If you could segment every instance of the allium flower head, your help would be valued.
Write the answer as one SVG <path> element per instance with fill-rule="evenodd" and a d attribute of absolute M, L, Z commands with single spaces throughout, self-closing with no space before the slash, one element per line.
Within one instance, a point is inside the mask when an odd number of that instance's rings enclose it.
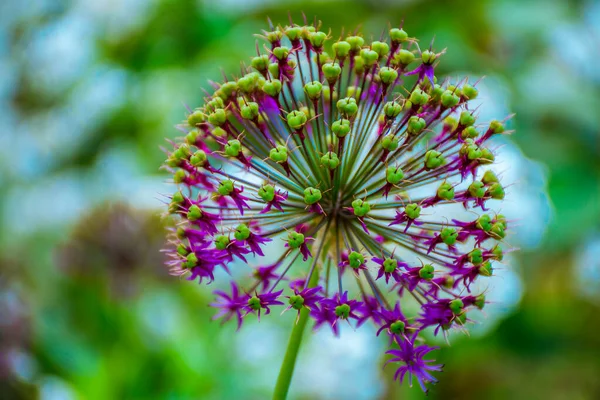
<path fill-rule="evenodd" d="M 239 321 L 270 313 L 271 308 L 309 310 L 316 326 L 329 325 L 337 335 L 340 325 L 359 326 L 368 321 L 376 325 L 378 334 L 390 335 L 394 363 L 399 362 L 397 377 L 415 377 L 423 388 L 441 368 L 422 358 L 434 348 L 420 344 L 422 331 L 429 328 L 435 333 L 464 328 L 469 310 L 485 306 L 485 296 L 472 292 L 474 281 L 492 276 L 494 263 L 502 260 L 503 251 L 498 242 L 504 240 L 509 223 L 503 216 L 486 213 L 488 201 L 504 199 L 504 190 L 497 176 L 487 167 L 495 161 L 494 135 L 506 133 L 502 121 L 480 122 L 471 101 L 478 96 L 477 83 L 436 78 L 435 71 L 445 51 L 424 50 L 402 28 L 395 28 L 371 43 L 358 34 L 334 38 L 318 25 L 274 27 L 260 35 L 264 42 L 237 74 L 226 75 L 199 107 L 189 110 L 186 121 L 178 126 L 183 136 L 170 141 L 165 165 L 178 188 L 168 201 L 168 212 L 178 220 L 172 234 L 169 266 L 173 274 L 211 284 L 220 268 L 237 277 L 230 293 L 216 291 L 218 316 Z M 300 256 L 307 264 L 296 263 Z"/>

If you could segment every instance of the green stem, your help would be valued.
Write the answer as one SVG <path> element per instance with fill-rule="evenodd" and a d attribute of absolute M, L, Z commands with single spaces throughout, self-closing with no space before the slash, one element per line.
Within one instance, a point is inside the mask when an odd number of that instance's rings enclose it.
<path fill-rule="evenodd" d="M 285 400 L 288 393 L 302 339 L 308 320 L 310 312 L 308 308 L 304 307 L 300 311 L 299 317 L 292 330 L 276 384 L 273 395 L 273 400 Z M 319 273 L 318 272 L 318 268 L 316 268 L 310 279 L 308 287 L 313 287 L 317 285 Z"/>

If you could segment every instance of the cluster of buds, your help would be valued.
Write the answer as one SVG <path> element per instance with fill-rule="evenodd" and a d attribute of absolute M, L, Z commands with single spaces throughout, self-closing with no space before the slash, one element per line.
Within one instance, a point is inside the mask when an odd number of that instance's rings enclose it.
<path fill-rule="evenodd" d="M 390 362 L 400 364 L 395 378 L 417 380 L 424 391 L 427 383 L 437 382 L 431 372 L 442 368 L 425 357 L 433 348 L 424 343 L 422 332 L 430 328 L 435 335 L 454 329 L 464 330 L 471 311 L 485 307 L 485 294 L 471 292 L 475 279 L 493 276 L 493 265 L 503 259 L 502 243 L 509 225 L 505 217 L 487 212 L 487 201 L 504 199 L 504 188 L 489 167 L 494 161 L 494 148 L 488 146 L 493 136 L 506 133 L 502 122 L 480 123 L 470 101 L 478 96 L 477 84 L 436 79 L 435 69 L 444 51 L 424 50 L 401 28 L 392 28 L 386 38 L 368 43 L 362 36 L 350 35 L 329 44 L 331 35 L 321 30 L 319 24 L 300 26 L 292 24 L 262 32 L 266 43 L 239 77 L 225 77 L 206 98 L 203 106 L 189 111 L 186 121 L 177 127 L 184 136 L 170 142 L 165 165 L 179 188 L 168 198 L 168 211 L 177 221 L 170 234 L 169 264 L 172 274 L 200 282 L 213 282 L 218 267 L 239 277 L 236 269 L 251 266 L 247 279 L 232 280 L 230 291 L 216 291 L 217 318 L 237 320 L 238 328 L 249 315 L 267 315 L 275 307 L 298 312 L 308 308 L 316 328 L 327 325 L 338 335 L 340 324 L 374 323 L 390 340 Z M 471 211 L 466 221 L 454 218 L 462 207 Z"/>

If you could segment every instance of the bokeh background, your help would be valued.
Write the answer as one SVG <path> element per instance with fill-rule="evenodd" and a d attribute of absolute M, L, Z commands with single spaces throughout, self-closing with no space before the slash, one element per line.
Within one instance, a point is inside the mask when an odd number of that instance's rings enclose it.
<path fill-rule="evenodd" d="M 511 242 L 522 250 L 514 254 L 493 284 L 494 304 L 468 338 L 458 334 L 437 355 L 446 366 L 429 399 L 600 399 L 600 1 L 501 0 L 453 1 L 414 0 L 328 1 L 240 0 L 5 0 L 0 2 L 0 399 L 267 399 L 274 382 L 292 321 L 286 316 L 248 324 L 237 334 L 234 326 L 211 322 L 211 289 L 168 277 L 158 250 L 163 246 L 160 193 L 169 193 L 167 178 L 158 169 L 164 158 L 158 147 L 184 116 L 183 104 L 198 105 L 209 79 L 219 79 L 220 69 L 232 73 L 253 54 L 256 33 L 265 28 L 267 15 L 277 24 L 286 24 L 288 11 L 297 19 L 316 16 L 335 34 L 360 26 L 367 37 L 405 20 L 405 30 L 427 43 L 435 36 L 436 49 L 449 47 L 437 74 L 482 77 L 483 114 L 497 117 L 517 113 L 509 124 L 517 133 L 503 143 L 504 164 L 514 183 L 504 210 L 519 223 Z M 291 390 L 290 399 L 423 399 L 420 389 L 401 387 L 390 379 L 393 368 L 382 370 L 385 342 L 367 328 L 356 332 L 346 328 L 340 340 L 325 332 L 308 335 Z"/>

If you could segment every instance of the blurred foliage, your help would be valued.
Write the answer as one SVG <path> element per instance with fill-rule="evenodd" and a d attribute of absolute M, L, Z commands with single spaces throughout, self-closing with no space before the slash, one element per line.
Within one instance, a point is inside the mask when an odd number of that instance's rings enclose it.
<path fill-rule="evenodd" d="M 310 20 L 316 14 L 335 36 L 362 26 L 363 33 L 378 36 L 384 27 L 405 20 L 405 30 L 424 41 L 423 48 L 435 35 L 435 48 L 450 48 L 438 73 L 458 72 L 478 76 L 486 75 L 497 85 L 502 108 L 517 113 L 511 123 L 517 134 L 512 137 L 526 155 L 544 165 L 553 213 L 549 221 L 522 220 L 519 224 L 547 223 L 547 233 L 540 245 L 517 254 L 526 291 L 518 309 L 484 337 L 453 339 L 452 346 L 437 353 L 446 368 L 428 398 L 600 399 L 599 293 L 584 297 L 577 276 L 581 254 L 600 232 L 600 56 L 600 8 L 595 1 L 576 1 L 458 0 L 318 2 L 142 0 L 87 2 L 48 0 L 31 5 L 13 0 L 0 4 L 0 95 L 3 132 L 0 136 L 0 251 L 0 398 L 141 398 L 266 399 L 278 366 L 280 349 L 270 349 L 277 361 L 266 365 L 239 360 L 249 348 L 241 345 L 233 327 L 210 323 L 209 291 L 167 276 L 161 266 L 164 229 L 155 210 L 164 178 L 157 169 L 164 158 L 157 145 L 174 132 L 172 126 L 185 116 L 183 104 L 200 104 L 208 79 L 218 80 L 222 70 L 230 74 L 239 70 L 239 61 L 251 59 L 256 38 L 252 34 L 266 28 L 267 15 L 277 24 L 286 24 L 289 12 L 298 21 L 303 10 Z M 380 398 L 423 398 L 418 388 L 400 387 L 389 379 L 393 369 L 386 369 Z M 302 387 L 291 386 L 295 398 L 308 398 Z M 292 320 L 285 317 L 280 323 L 286 332 Z"/>

